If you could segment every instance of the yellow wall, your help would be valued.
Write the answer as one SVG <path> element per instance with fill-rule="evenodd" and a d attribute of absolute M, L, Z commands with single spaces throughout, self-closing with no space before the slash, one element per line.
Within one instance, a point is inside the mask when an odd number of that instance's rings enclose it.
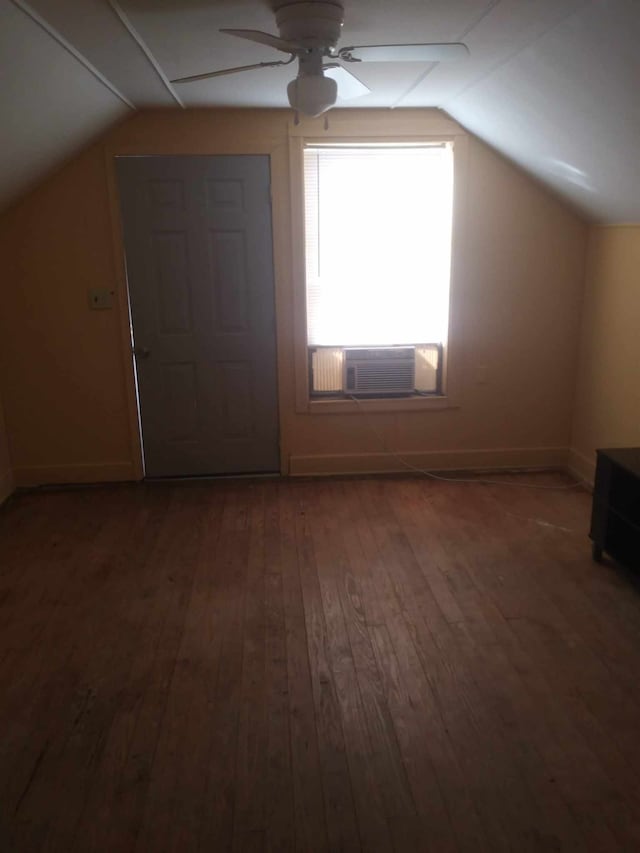
<path fill-rule="evenodd" d="M 1 382 L 15 478 L 18 485 L 56 482 L 128 478 L 133 474 L 118 312 L 88 311 L 87 288 L 114 285 L 115 266 L 110 246 L 110 228 L 103 158 L 100 147 L 93 147 L 39 188 L 4 218 L 0 227 L 0 253 L 8 267 L 0 294 Z"/>
<path fill-rule="evenodd" d="M 13 490 L 13 475 L 10 462 L 8 443 L 4 421 L 2 402 L 0 401 L 0 504 L 10 495 Z"/>
<path fill-rule="evenodd" d="M 595 227 L 590 230 L 588 246 L 585 295 L 582 325 L 571 456 L 571 468 L 588 482 L 593 480 L 596 447 L 640 446 L 640 225 Z"/>
<path fill-rule="evenodd" d="M 6 260 L 7 276 L 0 291 L 0 380 L 17 484 L 117 479 L 140 476 L 130 359 L 126 354 L 126 294 L 122 271 L 110 159 L 114 153 L 272 153 L 281 427 L 284 468 L 295 472 L 402 468 L 390 452 L 398 450 L 412 463 L 444 467 L 565 464 L 570 435 L 586 234 L 584 222 L 530 179 L 475 139 L 469 138 L 466 187 L 466 227 L 454 261 L 460 273 L 455 316 L 458 345 L 459 407 L 442 410 L 362 414 L 309 414 L 295 410 L 294 288 L 303 284 L 293 280 L 288 142 L 291 114 L 287 111 L 196 110 L 144 112 L 121 125 L 40 187 L 0 221 L 0 252 Z M 374 125 L 386 136 L 454 125 L 438 111 L 332 112 L 330 123 Z M 119 301 L 113 311 L 88 311 L 88 287 L 114 287 Z"/>

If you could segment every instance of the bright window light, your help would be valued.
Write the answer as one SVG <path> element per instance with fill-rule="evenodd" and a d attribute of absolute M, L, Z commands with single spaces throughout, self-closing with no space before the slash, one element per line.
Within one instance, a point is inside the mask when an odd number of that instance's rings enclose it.
<path fill-rule="evenodd" d="M 308 345 L 313 346 L 385 346 L 444 342 L 447 334 L 451 251 L 453 176 L 453 152 L 450 143 L 415 146 L 306 146 L 304 157 Z"/>

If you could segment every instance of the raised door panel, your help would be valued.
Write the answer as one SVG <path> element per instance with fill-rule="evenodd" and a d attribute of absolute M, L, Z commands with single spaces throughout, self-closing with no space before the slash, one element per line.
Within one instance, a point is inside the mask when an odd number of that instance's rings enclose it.
<path fill-rule="evenodd" d="M 248 286 L 247 282 L 246 261 L 247 250 L 244 232 L 210 231 L 210 265 L 213 290 L 215 295 L 214 308 L 214 322 L 216 331 L 224 334 L 244 332 L 249 330 Z"/>
<path fill-rule="evenodd" d="M 186 232 L 172 232 L 160 231 L 152 234 L 151 248 L 155 289 L 157 317 L 156 321 L 158 333 L 163 335 L 192 333 L 192 308 L 191 308 L 188 235 Z"/>
<path fill-rule="evenodd" d="M 164 376 L 164 401 L 162 422 L 166 439 L 170 443 L 193 442 L 198 441 L 200 432 L 199 427 L 199 395 L 197 376 L 197 368 L 196 363 L 179 363 L 163 364 L 162 368 Z"/>

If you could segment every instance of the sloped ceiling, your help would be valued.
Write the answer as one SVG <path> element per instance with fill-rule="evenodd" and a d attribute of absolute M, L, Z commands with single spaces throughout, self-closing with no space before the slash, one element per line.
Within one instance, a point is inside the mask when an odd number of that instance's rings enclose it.
<path fill-rule="evenodd" d="M 438 107 L 567 199 L 590 218 L 605 222 L 640 222 L 640 170 L 636 164 L 640 125 L 640 0 L 429 0 L 344 0 L 345 22 L 342 44 L 464 40 L 470 50 L 470 58 L 454 63 L 362 63 L 356 72 L 372 93 L 338 107 Z M 272 49 L 219 33 L 220 26 L 276 31 L 272 6 L 291 0 L 165 0 L 30 0 L 0 0 L 0 45 L 3 79 L 0 110 L 4 156 L 0 165 L 0 207 L 6 204 L 56 163 L 135 107 L 247 106 L 286 107 L 285 88 L 294 73 L 289 67 L 245 72 L 180 86 L 168 83 L 170 78 L 284 57 Z"/>
<path fill-rule="evenodd" d="M 0 60 L 2 68 L 0 88 L 0 209 L 5 206 L 61 160 L 71 155 L 79 146 L 132 109 L 75 56 L 72 47 L 53 38 L 38 20 L 7 0 L 0 0 Z"/>

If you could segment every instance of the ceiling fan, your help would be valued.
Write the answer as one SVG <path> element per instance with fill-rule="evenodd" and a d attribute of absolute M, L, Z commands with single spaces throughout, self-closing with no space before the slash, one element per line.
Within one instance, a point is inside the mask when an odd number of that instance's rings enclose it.
<path fill-rule="evenodd" d="M 328 0 L 311 0 L 311 2 L 293 2 L 276 9 L 276 20 L 279 36 L 255 30 L 235 29 L 220 29 L 221 32 L 271 47 L 289 55 L 288 59 L 234 67 L 175 79 L 170 82 L 182 84 L 253 69 L 284 66 L 298 60 L 298 75 L 288 84 L 287 92 L 290 105 L 295 110 L 312 117 L 318 116 L 333 106 L 339 96 L 343 99 L 355 98 L 368 93 L 370 89 L 341 63 L 380 62 L 437 62 L 462 58 L 469 54 L 467 47 L 461 43 L 387 44 L 337 47 L 344 19 L 344 11 L 341 3 Z"/>

